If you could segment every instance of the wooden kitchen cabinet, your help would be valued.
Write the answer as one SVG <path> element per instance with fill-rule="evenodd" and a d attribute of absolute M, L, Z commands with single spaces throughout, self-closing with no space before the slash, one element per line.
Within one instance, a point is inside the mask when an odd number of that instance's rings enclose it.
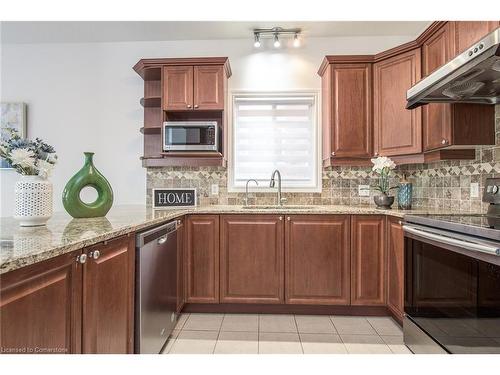
<path fill-rule="evenodd" d="M 455 54 L 461 53 L 492 31 L 500 26 L 500 21 L 450 21 L 453 27 L 454 32 L 455 44 Z"/>
<path fill-rule="evenodd" d="M 456 104 L 436 103 L 422 106 L 423 116 L 423 145 L 424 151 L 428 151 L 456 146 L 475 145 L 491 145 L 495 143 L 494 122 L 495 111 L 493 106 L 473 104 Z M 455 56 L 455 46 L 454 23 L 448 22 L 422 42 L 422 70 L 424 78 L 435 70 L 450 61 Z"/>
<path fill-rule="evenodd" d="M 186 293 L 185 288 L 185 224 L 184 224 L 186 218 L 182 217 L 177 220 L 177 309 L 176 309 L 179 314 L 182 310 L 185 304 Z"/>
<path fill-rule="evenodd" d="M 385 234 L 385 217 L 376 215 L 353 215 L 351 218 L 351 305 L 386 305 L 386 257 Z"/>
<path fill-rule="evenodd" d="M 406 91 L 421 79 L 421 58 L 420 47 L 406 52 L 398 54 L 373 64 L 374 86 L 374 148 L 376 156 L 393 156 L 413 154 L 422 153 L 422 120 L 421 107 L 410 110 L 406 109 Z"/>
<path fill-rule="evenodd" d="M 82 349 L 83 353 L 113 353 L 118 354 L 133 353 L 134 321 L 135 257 L 135 236 L 124 236 L 83 250 L 88 256 L 87 261 L 83 269 L 83 334 Z"/>
<path fill-rule="evenodd" d="M 219 215 L 191 215 L 185 220 L 186 240 L 185 250 L 186 260 L 186 302 L 191 303 L 219 303 Z"/>
<path fill-rule="evenodd" d="M 388 217 L 387 220 L 387 306 L 391 313 L 400 321 L 402 321 L 404 310 L 404 234 L 402 226 L 401 219 L 393 217 Z"/>
<path fill-rule="evenodd" d="M 220 291 L 220 303 L 283 303 L 284 299 L 284 233 L 283 216 L 273 215 L 253 215 L 221 215 Z"/>
<path fill-rule="evenodd" d="M 81 325 L 82 299 L 82 265 L 76 262 L 76 258 L 82 251 L 75 251 L 1 275 L 0 280 L 0 349 L 2 353 L 49 353 L 53 354 L 62 353 L 80 353 L 82 333 Z"/>
<path fill-rule="evenodd" d="M 348 163 L 352 165 L 360 161 L 369 159 L 372 155 L 372 69 L 371 56 L 326 56 L 324 61 L 318 73 L 322 78 L 322 87 L 323 167 Z"/>
<path fill-rule="evenodd" d="M 224 65 L 202 65 L 200 66 L 167 66 L 163 68 L 163 109 L 167 111 L 206 110 L 224 110 L 225 86 Z"/>
<path fill-rule="evenodd" d="M 285 279 L 286 303 L 293 304 L 350 305 L 350 215 L 291 215 L 286 217 L 285 238 Z"/>

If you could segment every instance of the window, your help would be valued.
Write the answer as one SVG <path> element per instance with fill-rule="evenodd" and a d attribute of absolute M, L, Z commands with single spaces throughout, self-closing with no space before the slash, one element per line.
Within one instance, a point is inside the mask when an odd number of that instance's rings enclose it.
<path fill-rule="evenodd" d="M 230 171 L 230 184 L 229 189 L 233 191 L 241 191 L 248 179 L 254 179 L 258 181 L 260 190 L 267 190 L 272 172 L 277 168 L 281 173 L 283 190 L 288 191 L 313 192 L 321 191 L 318 146 L 317 103 L 317 93 L 292 92 L 294 93 L 249 93 L 233 95 L 233 116 L 231 140 L 232 152 Z M 251 189 L 257 188 L 253 184 Z"/>

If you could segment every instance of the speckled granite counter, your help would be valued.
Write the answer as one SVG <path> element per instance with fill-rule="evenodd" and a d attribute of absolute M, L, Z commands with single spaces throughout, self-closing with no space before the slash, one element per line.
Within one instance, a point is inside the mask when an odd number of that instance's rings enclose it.
<path fill-rule="evenodd" d="M 250 213 L 285 214 L 378 214 L 402 217 L 408 214 L 423 213 L 440 213 L 433 210 L 422 209 L 408 211 L 394 210 L 379 210 L 373 207 L 355 206 L 308 206 L 303 209 L 267 209 L 257 208 L 247 209 L 240 206 L 208 206 L 189 209 L 163 210 L 153 210 L 148 206 L 114 206 L 105 218 L 79 219 L 72 219 L 67 213 L 56 213 L 49 221 L 46 227 L 22 227 L 12 218 L 0 218 L 0 274 L 10 271 L 113 238 L 128 233 L 141 230 L 191 213 L 236 214 Z"/>

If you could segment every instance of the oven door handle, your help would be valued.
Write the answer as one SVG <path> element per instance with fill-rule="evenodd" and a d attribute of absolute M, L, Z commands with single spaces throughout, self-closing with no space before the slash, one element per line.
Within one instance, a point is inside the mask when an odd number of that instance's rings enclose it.
<path fill-rule="evenodd" d="M 489 245 L 487 244 L 457 239 L 442 235 L 423 230 L 407 225 L 403 225 L 403 230 L 409 233 L 417 235 L 424 238 L 447 244 L 467 249 L 481 252 L 494 255 L 500 255 L 500 250 L 498 246 Z"/>

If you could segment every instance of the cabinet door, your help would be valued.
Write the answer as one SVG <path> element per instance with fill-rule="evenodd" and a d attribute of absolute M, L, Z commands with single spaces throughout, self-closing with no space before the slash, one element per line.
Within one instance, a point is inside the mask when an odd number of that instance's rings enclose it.
<path fill-rule="evenodd" d="M 406 91 L 419 80 L 421 75 L 420 56 L 420 48 L 395 56 L 374 64 L 374 144 L 376 154 L 388 156 L 413 154 L 422 152 L 422 146 L 421 107 L 411 110 L 406 110 Z"/>
<path fill-rule="evenodd" d="M 185 221 L 186 229 L 186 283 L 187 293 L 186 302 L 191 303 L 219 303 L 219 215 L 196 215 L 188 217 Z"/>
<path fill-rule="evenodd" d="M 386 301 L 385 279 L 386 267 L 386 254 L 385 243 L 384 216 L 370 215 L 352 215 L 351 220 L 351 299 L 351 305 L 385 305 Z"/>
<path fill-rule="evenodd" d="M 83 353 L 115 353 L 120 354 L 133 353 L 134 311 L 135 255 L 135 246 L 134 235 L 118 238 L 102 244 L 94 246 L 85 250 L 88 255 L 83 274 Z"/>
<path fill-rule="evenodd" d="M 193 66 L 169 66 L 163 68 L 163 109 L 168 111 L 191 110 L 193 107 Z"/>
<path fill-rule="evenodd" d="M 346 215 L 337 215 L 333 216 L 327 215 L 309 215 L 297 216 L 287 216 L 285 234 L 286 303 L 297 304 L 348 305 L 350 301 L 350 217 Z"/>
<path fill-rule="evenodd" d="M 451 127 L 450 104 L 443 104 L 430 104 L 423 106 L 423 135 L 424 139 L 423 143 L 424 151 L 430 150 L 449 145 L 451 138 Z M 427 76 L 435 70 L 448 62 L 454 55 L 454 49 L 453 36 L 451 28 L 451 23 L 447 23 L 432 35 L 430 38 L 423 42 L 422 49 L 422 65 L 423 76 Z"/>
<path fill-rule="evenodd" d="M 455 53 L 458 54 L 464 51 L 492 31 L 500 26 L 499 21 L 453 21 L 455 32 Z"/>
<path fill-rule="evenodd" d="M 184 218 L 179 218 L 177 226 L 177 312 L 180 313 L 184 307 L 185 301 L 185 236 L 185 231 Z"/>
<path fill-rule="evenodd" d="M 339 157 L 368 158 L 372 156 L 372 152 L 371 148 L 372 144 L 372 89 L 371 85 L 372 79 L 372 64 L 334 64 L 332 68 L 332 78 L 333 92 L 332 99 L 333 113 L 331 137 L 332 147 L 332 156 Z"/>
<path fill-rule="evenodd" d="M 221 288 L 221 302 L 226 303 L 283 303 L 284 271 L 283 216 L 269 215 L 223 215 L 221 219 L 221 272 L 220 276 Z"/>
<path fill-rule="evenodd" d="M 399 219 L 391 217 L 387 219 L 387 249 L 388 253 L 387 272 L 387 304 L 392 313 L 401 319 L 403 318 L 404 306 L 404 233 Z"/>
<path fill-rule="evenodd" d="M 224 110 L 224 73 L 223 66 L 194 66 L 194 108 L 201 110 Z"/>
<path fill-rule="evenodd" d="M 82 251 L 67 254 L 1 275 L 0 280 L 0 349 L 1 353 L 81 353 L 81 307 L 82 265 L 76 262 L 76 258 Z"/>

